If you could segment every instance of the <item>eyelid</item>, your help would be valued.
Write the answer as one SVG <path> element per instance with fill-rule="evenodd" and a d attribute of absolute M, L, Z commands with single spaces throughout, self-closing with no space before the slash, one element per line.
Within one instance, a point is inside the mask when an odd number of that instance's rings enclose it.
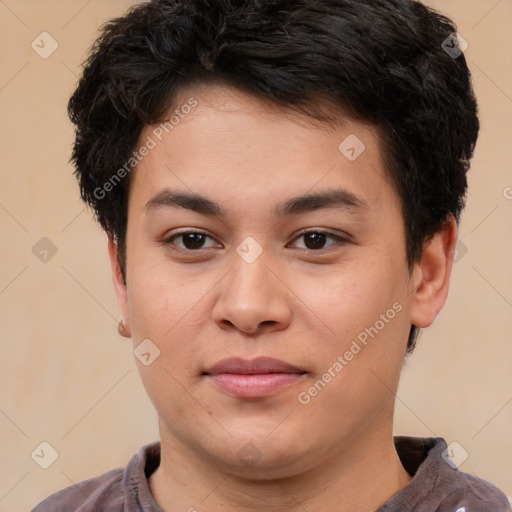
<path fill-rule="evenodd" d="M 189 234 L 191 233 L 203 235 L 218 244 L 221 245 L 212 235 L 205 231 L 195 228 L 184 228 L 181 230 L 173 233 L 169 235 L 164 236 L 162 240 L 162 245 L 174 245 L 177 249 L 189 252 L 198 252 L 205 249 L 210 249 L 208 248 L 204 248 L 193 250 L 188 249 L 184 249 L 174 244 L 173 240 L 181 235 Z"/>
<path fill-rule="evenodd" d="M 349 243 L 351 239 L 350 235 L 346 233 L 342 234 L 334 233 L 323 228 L 308 228 L 297 233 L 291 241 L 294 242 L 303 236 L 312 233 L 324 234 L 333 238 L 336 239 L 337 243 Z M 320 253 L 327 250 L 331 247 L 335 246 L 337 244 L 333 244 L 329 246 L 321 249 L 316 249 L 298 248 L 301 250 Z"/>
<path fill-rule="evenodd" d="M 318 233 L 330 235 L 334 237 L 343 238 L 349 239 L 351 237 L 347 234 L 349 233 L 334 232 L 327 229 L 318 227 L 317 228 L 313 227 L 315 228 L 307 228 L 298 232 L 295 236 L 295 238 L 296 238 L 302 235 L 312 233 Z"/>
<path fill-rule="evenodd" d="M 291 242 L 289 243 L 295 242 L 303 236 L 312 233 L 324 234 L 333 238 L 336 240 L 337 244 L 335 243 L 324 248 L 318 249 L 298 248 L 304 251 L 320 253 L 327 250 L 331 247 L 341 243 L 349 243 L 351 236 L 345 233 L 344 234 L 334 233 L 323 228 L 307 228 L 295 234 Z M 162 241 L 162 245 L 172 245 L 178 249 L 187 252 L 199 252 L 202 250 L 207 250 L 212 248 L 210 247 L 195 249 L 185 249 L 175 245 L 172 241 L 182 235 L 196 233 L 205 236 L 219 245 L 222 245 L 212 235 L 205 231 L 195 228 L 182 228 L 181 230 L 164 237 Z"/>

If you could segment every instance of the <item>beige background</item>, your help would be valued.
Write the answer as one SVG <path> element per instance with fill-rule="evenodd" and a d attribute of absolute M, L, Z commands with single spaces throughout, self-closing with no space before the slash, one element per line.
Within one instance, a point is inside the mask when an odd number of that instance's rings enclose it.
<path fill-rule="evenodd" d="M 69 159 L 73 133 L 66 115 L 66 102 L 75 84 L 79 66 L 101 23 L 121 13 L 134 2 L 126 0 L 4 0 L 0 0 L 0 21 L 3 44 L 0 49 L 1 174 L 0 205 L 1 258 L 0 271 L 0 325 L 2 340 L 0 355 L 0 512 L 25 512 L 51 492 L 123 464 L 142 445 L 157 438 L 156 417 L 139 381 L 129 342 L 119 337 L 116 331 L 117 312 L 107 260 L 106 238 L 80 202 Z M 512 192 L 511 143 L 512 95 L 511 50 L 512 2 L 508 0 L 439 0 L 428 2 L 454 18 L 469 47 L 466 52 L 480 104 L 482 129 L 470 177 L 470 194 L 460 233 L 461 251 L 454 269 L 450 297 L 434 326 L 423 333 L 418 348 L 406 365 L 398 394 L 395 433 L 400 434 L 445 437 L 448 442 L 457 441 L 470 455 L 460 469 L 492 481 L 512 497 L 512 230 Z M 30 454 L 44 440 L 57 450 L 59 457 L 46 471 L 37 465 Z M 49 32 L 60 46 L 48 59 L 42 59 L 30 46 L 42 31 Z M 31 249 L 42 237 L 48 237 L 59 250 L 46 264 L 38 260 Z"/>

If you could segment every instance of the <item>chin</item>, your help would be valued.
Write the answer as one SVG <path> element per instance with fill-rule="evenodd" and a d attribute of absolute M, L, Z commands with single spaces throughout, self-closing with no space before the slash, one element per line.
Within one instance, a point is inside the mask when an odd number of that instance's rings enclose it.
<path fill-rule="evenodd" d="M 275 431 L 269 435 L 272 429 L 245 428 L 245 431 L 240 431 L 238 435 L 232 432 L 232 437 L 225 436 L 202 450 L 207 449 L 209 457 L 213 457 L 220 466 L 225 470 L 244 477 L 248 477 L 259 480 L 268 480 L 293 476 L 305 470 L 309 466 L 313 467 L 318 456 L 318 447 L 304 445 L 304 436 L 283 429 L 278 436 Z"/>

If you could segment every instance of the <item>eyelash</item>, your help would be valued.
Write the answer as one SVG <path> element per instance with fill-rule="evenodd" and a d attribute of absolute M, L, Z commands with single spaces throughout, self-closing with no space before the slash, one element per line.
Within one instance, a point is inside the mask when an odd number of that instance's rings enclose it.
<path fill-rule="evenodd" d="M 316 249 L 298 248 L 302 250 L 318 253 L 325 251 L 337 244 L 345 244 L 349 242 L 348 237 L 345 237 L 324 231 L 314 229 L 299 233 L 295 238 L 294 241 L 309 234 L 318 234 L 325 235 L 335 240 L 337 242 L 325 248 Z M 162 245 L 176 245 L 172 242 L 177 238 L 192 234 L 202 235 L 213 240 L 213 238 L 208 233 L 197 230 L 189 230 L 173 234 L 162 241 Z M 206 249 L 205 248 L 191 249 L 181 247 L 177 247 L 177 250 L 193 253 L 194 252 L 199 252 Z"/>

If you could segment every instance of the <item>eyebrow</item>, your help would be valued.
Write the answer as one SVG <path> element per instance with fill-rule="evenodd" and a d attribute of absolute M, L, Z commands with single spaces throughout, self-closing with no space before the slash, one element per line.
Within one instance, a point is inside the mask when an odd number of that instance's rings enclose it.
<path fill-rule="evenodd" d="M 309 193 L 295 197 L 277 205 L 274 211 L 277 217 L 301 214 L 322 209 L 333 208 L 345 210 L 351 213 L 369 213 L 370 207 L 366 202 L 351 192 L 344 189 L 336 189 L 313 193 Z M 164 188 L 148 201 L 143 210 L 148 211 L 155 210 L 161 207 L 182 208 L 190 210 L 206 216 L 227 217 L 227 212 L 219 204 L 204 196 L 194 193 L 172 191 Z"/>

